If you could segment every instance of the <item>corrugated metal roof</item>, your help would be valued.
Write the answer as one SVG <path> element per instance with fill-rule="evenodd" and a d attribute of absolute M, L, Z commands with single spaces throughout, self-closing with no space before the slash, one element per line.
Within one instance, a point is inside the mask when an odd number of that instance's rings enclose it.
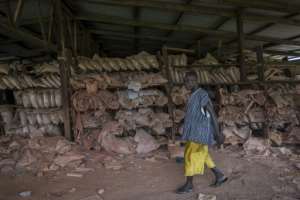
<path fill-rule="evenodd" d="M 120 41 L 130 41 L 130 49 L 137 45 L 139 49 L 145 49 L 154 54 L 162 45 L 167 45 L 184 48 L 190 47 L 193 45 L 176 42 L 176 40 L 191 41 L 188 43 L 196 43 L 197 39 L 201 39 L 201 44 L 206 46 L 201 49 L 208 49 L 215 48 L 220 39 L 216 38 L 210 34 L 197 33 L 196 31 L 187 31 L 183 30 L 175 31 L 171 31 L 172 27 L 164 30 L 157 28 L 158 26 L 164 27 L 169 25 L 178 26 L 179 28 L 192 26 L 192 28 L 205 28 L 211 30 L 222 30 L 236 34 L 236 18 L 231 16 L 230 13 L 235 13 L 240 5 L 226 3 L 226 1 L 212 0 L 159 0 L 155 1 L 169 5 L 176 5 L 199 6 L 209 7 L 209 11 L 204 9 L 203 12 L 182 12 L 178 7 L 173 9 L 162 7 L 149 6 L 145 7 L 135 6 L 131 4 L 125 5 L 117 5 L 115 1 L 111 0 L 88 0 L 84 1 L 76 0 L 63 0 L 69 4 L 75 16 L 85 16 L 94 18 L 94 20 L 85 20 L 82 22 L 86 29 L 93 30 L 107 31 L 124 34 L 129 34 L 133 37 L 124 37 L 117 40 L 120 36 L 110 36 L 103 33 L 97 36 L 95 32 L 94 39 L 99 39 L 99 43 L 105 41 L 105 45 L 108 49 L 110 44 L 115 45 L 116 43 L 125 44 Z M 277 38 L 286 39 L 300 34 L 300 25 L 296 20 L 295 25 L 274 24 L 257 20 L 244 20 L 244 30 L 246 34 L 258 29 L 256 36 L 272 37 Z M 258 0 L 254 0 L 250 2 L 244 2 L 244 4 L 258 2 L 256 6 L 251 7 L 244 10 L 246 17 L 249 15 L 262 15 L 274 17 L 280 17 L 284 19 L 296 19 L 300 20 L 300 15 L 288 11 L 297 9 L 290 5 L 300 6 L 299 1 L 290 1 L 286 2 L 273 0 L 275 6 L 268 6 L 264 9 L 265 4 L 260 5 Z M 23 28 L 33 34 L 37 34 L 41 36 L 40 26 L 37 20 L 40 13 L 42 18 L 49 18 L 50 12 L 50 1 L 40 1 L 41 5 L 41 9 L 39 12 L 39 1 L 33 0 L 26 0 L 24 6 L 20 20 L 25 21 L 31 19 L 36 19 L 35 24 L 26 24 Z M 295 49 L 292 45 L 275 46 L 269 45 L 271 50 L 278 50 L 287 51 Z M 116 21 L 98 21 L 102 15 L 107 16 L 118 17 Z M 152 40 L 134 39 L 135 34 L 142 36 L 160 37 L 156 41 L 154 37 Z M 266 42 L 252 41 L 247 41 L 246 46 L 251 48 Z M 3 51 L 7 50 L 11 54 L 19 43 L 15 43 L 12 45 L 6 45 Z M 222 40 L 224 44 L 233 45 L 232 39 L 228 38 Z M 26 47 L 33 47 L 22 40 L 22 44 L 26 52 Z M 13 0 L 11 3 L 12 10 L 16 8 L 17 1 Z M 144 25 L 149 22 L 158 25 L 152 28 Z M 287 6 L 278 11 L 273 8 L 286 4 Z M 117 23 L 125 20 L 130 20 L 127 25 Z M 164 37 L 167 39 L 172 39 L 175 41 L 162 41 Z M 150 3 L 154 1 L 139 1 Z M 300 37 L 293 40 L 300 41 Z M 128 42 L 124 46 L 124 48 L 128 47 Z M 216 13 L 211 14 L 208 12 L 214 12 L 216 9 Z M 45 22 L 46 31 L 48 26 Z M 2 32 L 3 36 L 8 34 Z M 223 11 L 218 14 L 218 10 Z M 3 6 L 0 9 L 3 11 Z"/>

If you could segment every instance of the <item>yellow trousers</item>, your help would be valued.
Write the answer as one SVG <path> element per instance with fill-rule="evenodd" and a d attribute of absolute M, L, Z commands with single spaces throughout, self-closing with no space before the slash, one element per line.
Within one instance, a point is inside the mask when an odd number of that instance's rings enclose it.
<path fill-rule="evenodd" d="M 185 176 L 193 176 L 199 174 L 204 174 L 204 170 L 205 164 L 206 164 L 208 168 L 214 168 L 215 164 L 209 154 L 207 145 L 200 144 L 193 142 L 187 142 L 185 146 L 184 160 L 185 162 Z"/>

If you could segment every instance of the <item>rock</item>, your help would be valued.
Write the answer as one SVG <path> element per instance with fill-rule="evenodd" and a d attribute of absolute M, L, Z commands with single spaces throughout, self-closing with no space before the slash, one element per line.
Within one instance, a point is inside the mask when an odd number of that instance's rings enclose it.
<path fill-rule="evenodd" d="M 64 154 L 70 151 L 71 151 L 72 147 L 70 143 L 66 140 L 62 139 L 63 140 L 59 140 L 56 145 L 55 150 L 57 152 L 60 154 Z"/>
<path fill-rule="evenodd" d="M 148 133 L 143 129 L 138 129 L 134 138 L 135 142 L 137 142 L 138 143 L 136 148 L 136 152 L 139 154 L 145 154 L 150 152 L 159 148 L 159 145 L 155 139 Z"/>
<path fill-rule="evenodd" d="M 82 174 L 76 173 L 67 173 L 67 176 L 70 177 L 82 178 L 84 176 Z"/>
<path fill-rule="evenodd" d="M 215 195 L 208 195 L 200 193 L 198 195 L 198 200 L 216 200 L 217 199 Z"/>
<path fill-rule="evenodd" d="M 102 188 L 103 189 L 98 189 L 97 192 L 100 196 L 101 195 L 103 194 L 105 190 Z"/>
<path fill-rule="evenodd" d="M 22 191 L 24 192 L 20 192 L 18 195 L 21 197 L 30 197 L 32 195 L 32 191 Z"/>
<path fill-rule="evenodd" d="M 54 163 L 59 166 L 61 167 L 65 167 L 66 166 L 72 162 L 77 161 L 81 161 L 86 157 L 83 155 L 78 154 L 71 152 L 68 153 L 63 155 L 61 155 L 57 156 L 54 160 Z"/>

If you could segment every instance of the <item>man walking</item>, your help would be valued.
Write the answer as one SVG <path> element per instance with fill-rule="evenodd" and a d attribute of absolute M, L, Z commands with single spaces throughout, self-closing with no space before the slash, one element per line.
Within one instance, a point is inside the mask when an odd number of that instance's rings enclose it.
<path fill-rule="evenodd" d="M 211 185 L 216 187 L 227 181 L 227 177 L 217 168 L 208 151 L 208 146 L 215 144 L 220 145 L 224 142 L 224 136 L 219 131 L 219 127 L 212 103 L 206 91 L 198 86 L 197 81 L 197 74 L 193 71 L 186 73 L 184 81 L 185 87 L 193 92 L 188 101 L 184 123 L 183 134 L 182 138 L 186 143 L 184 157 L 184 159 L 186 182 L 182 187 L 178 188 L 176 192 L 180 194 L 191 192 L 193 191 L 193 176 L 199 174 L 203 174 L 205 165 L 212 170 L 215 176 L 215 182 Z"/>

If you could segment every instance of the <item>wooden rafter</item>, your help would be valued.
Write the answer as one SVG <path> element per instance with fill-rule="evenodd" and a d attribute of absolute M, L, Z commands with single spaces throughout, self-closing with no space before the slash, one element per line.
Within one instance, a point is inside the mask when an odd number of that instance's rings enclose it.
<path fill-rule="evenodd" d="M 87 3 L 100 4 L 119 5 L 126 6 L 145 7 L 157 9 L 167 10 L 179 12 L 184 12 L 194 14 L 198 14 L 202 15 L 204 14 L 220 16 L 229 17 L 235 17 L 235 8 L 226 8 L 218 6 L 218 4 L 206 3 L 199 3 L 196 5 L 188 5 L 180 3 L 172 3 L 154 0 L 140 1 L 142 0 L 112 0 L 108 1 L 90 0 L 86 0 Z M 273 15 L 265 15 L 249 13 L 245 13 L 245 20 L 255 21 L 259 21 L 273 23 L 300 26 L 300 20 L 290 19 L 286 19 Z M 258 5 L 261 5 L 261 8 L 273 10 L 278 10 L 278 6 L 276 6 L 274 2 L 275 7 L 263 7 L 261 2 L 253 1 L 257 3 L 252 3 L 247 6 L 250 7 L 258 7 Z M 291 9 L 285 9 L 285 11 L 294 12 L 299 12 L 300 9 L 300 5 L 296 5 Z M 239 3 L 243 5 L 243 0 L 237 0 Z"/>
<path fill-rule="evenodd" d="M 201 33 L 209 35 L 213 37 L 221 38 L 225 38 L 232 39 L 237 38 L 237 33 L 235 32 L 216 30 L 195 26 L 185 25 L 172 25 L 161 23 L 152 22 L 146 21 L 139 21 L 126 19 L 118 17 L 103 15 L 98 15 L 94 16 L 81 16 L 77 17 L 78 20 L 94 22 L 105 23 L 132 26 L 144 27 L 163 30 L 170 30 L 182 32 L 186 32 Z M 249 40 L 266 42 L 270 42 L 278 44 L 280 44 L 295 45 L 300 46 L 300 42 L 298 41 L 293 41 L 281 39 L 280 38 L 268 37 L 252 35 L 253 36 L 245 35 L 245 40 Z"/>
<path fill-rule="evenodd" d="M 143 35 L 139 34 L 139 35 L 134 34 L 122 33 L 113 31 L 97 30 L 91 30 L 93 29 L 89 30 L 92 34 L 101 35 L 108 35 L 118 37 L 129 38 L 133 38 L 133 39 L 137 38 L 141 40 L 151 40 L 156 41 L 169 42 L 173 42 L 185 44 L 191 44 L 194 42 L 190 40 L 180 40 L 172 39 L 168 37 L 163 37 L 147 35 Z"/>
<path fill-rule="evenodd" d="M 24 1 L 22 0 L 18 0 L 16 9 L 14 13 L 14 20 L 13 18 L 14 24 L 17 24 L 17 22 L 22 12 L 23 7 L 24 3 Z"/>

